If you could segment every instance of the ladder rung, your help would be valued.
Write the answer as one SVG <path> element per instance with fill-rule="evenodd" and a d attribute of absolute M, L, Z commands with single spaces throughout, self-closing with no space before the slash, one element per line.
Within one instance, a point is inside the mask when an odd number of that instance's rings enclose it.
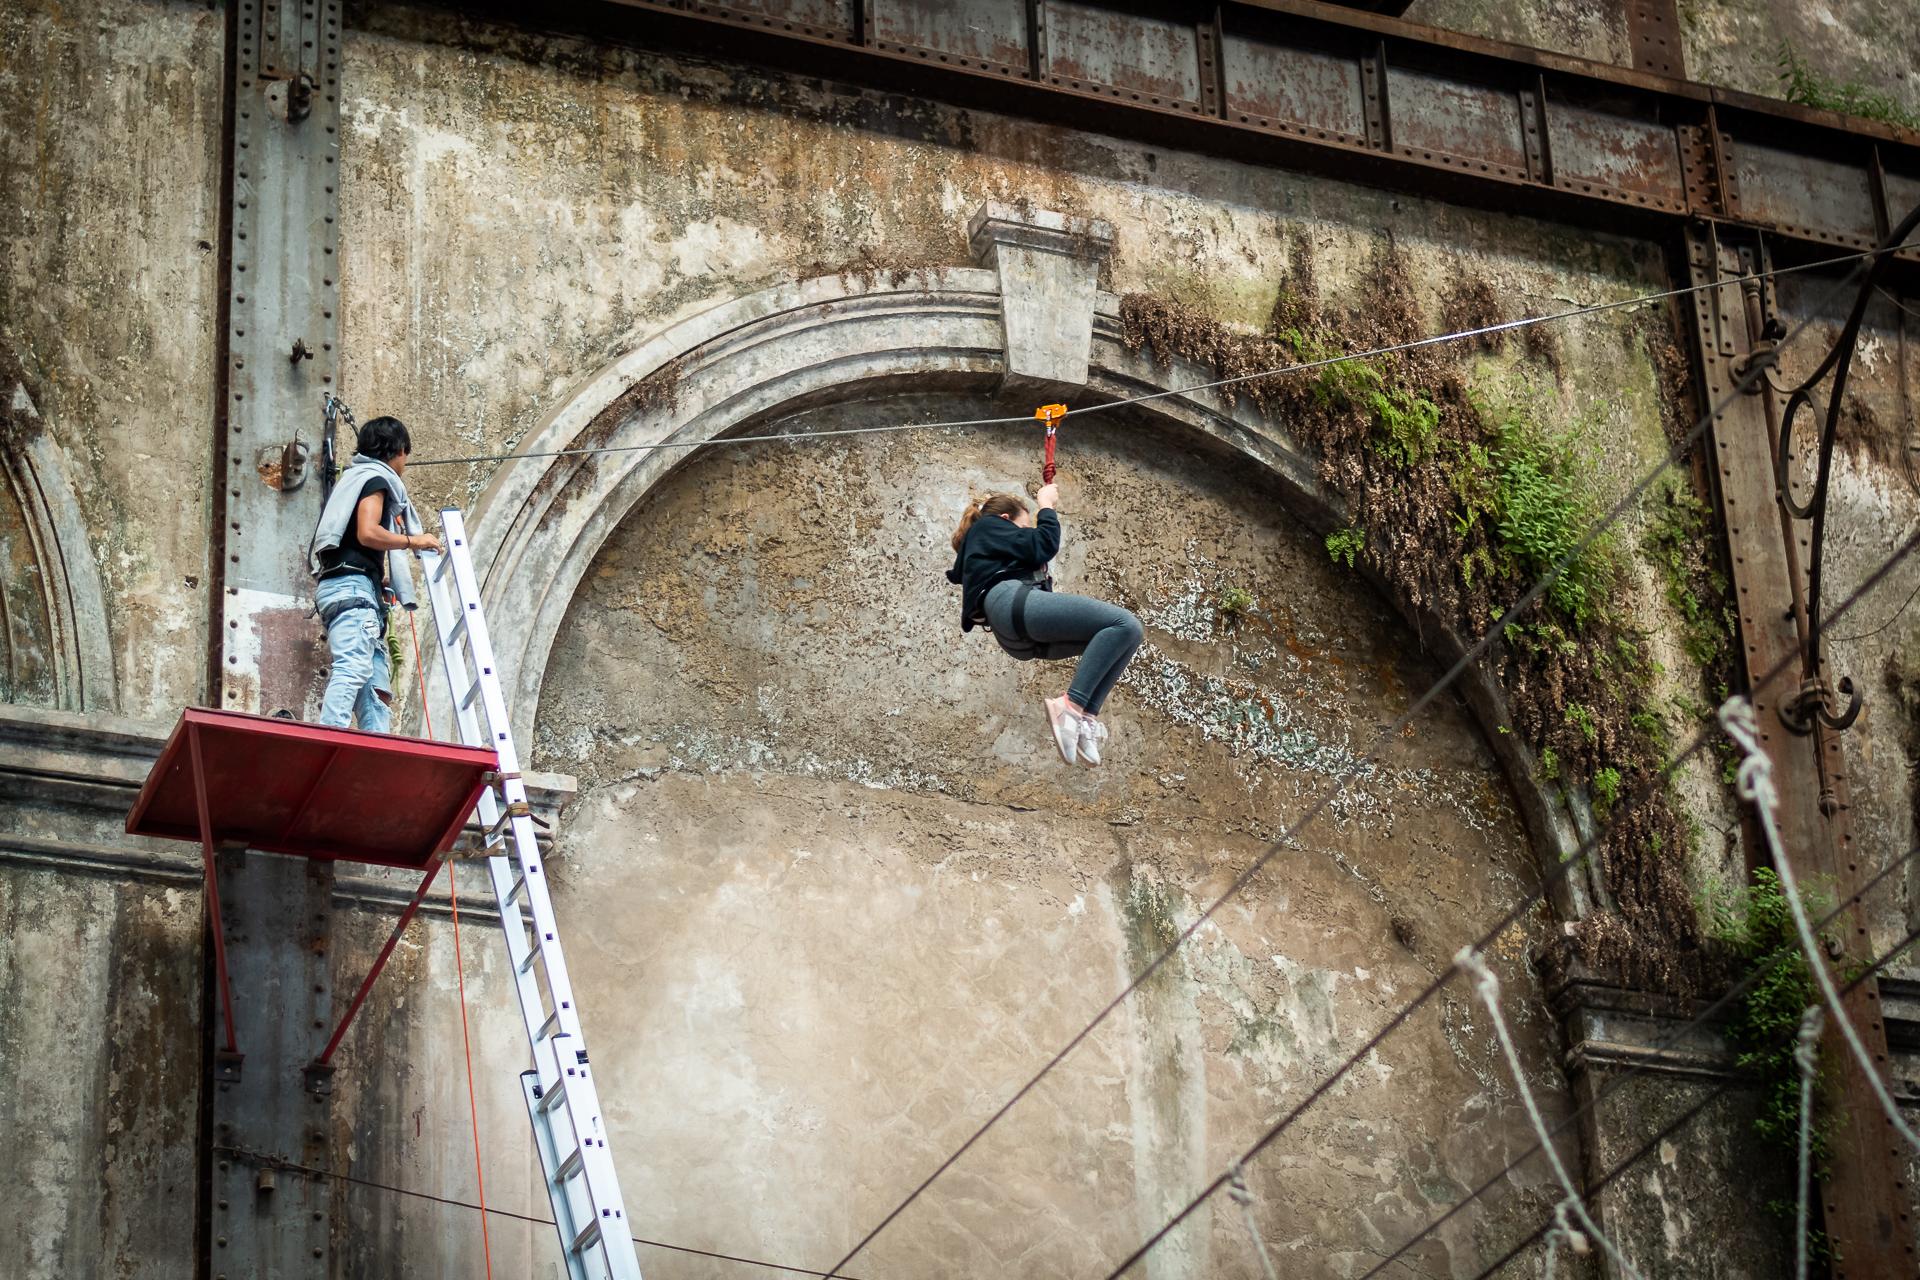
<path fill-rule="evenodd" d="M 482 690 L 482 680 L 477 677 L 462 698 L 459 705 L 462 710 L 467 709 Z"/>
<path fill-rule="evenodd" d="M 450 572 L 452 560 L 451 555 L 444 554 L 439 557 L 432 575 L 434 582 L 442 579 Z"/>
<path fill-rule="evenodd" d="M 556 1031 L 559 1025 L 558 1010 L 556 1009 L 546 1017 L 537 1029 L 534 1037 L 536 1042 L 546 1039 Z"/>
<path fill-rule="evenodd" d="M 465 612 L 450 628 L 447 635 L 442 646 L 450 647 L 456 644 L 467 628 L 468 619 Z"/>
<path fill-rule="evenodd" d="M 574 1238 L 570 1249 L 576 1254 L 581 1254 L 600 1240 L 602 1235 L 599 1219 L 592 1219 Z"/>
<path fill-rule="evenodd" d="M 524 892 L 527 882 L 525 874 L 523 870 L 516 877 L 509 890 L 502 898 L 503 905 L 512 905 Z M 504 842 L 504 834 L 488 842 L 490 848 L 492 844 Z"/>
<path fill-rule="evenodd" d="M 530 945 L 526 956 L 519 962 L 518 971 L 523 974 L 530 972 L 540 956 L 538 945 Z"/>
<path fill-rule="evenodd" d="M 581 1148 L 577 1144 L 571 1153 L 560 1162 L 556 1171 L 555 1180 L 562 1183 L 580 1173 L 583 1168 L 584 1162 Z"/>

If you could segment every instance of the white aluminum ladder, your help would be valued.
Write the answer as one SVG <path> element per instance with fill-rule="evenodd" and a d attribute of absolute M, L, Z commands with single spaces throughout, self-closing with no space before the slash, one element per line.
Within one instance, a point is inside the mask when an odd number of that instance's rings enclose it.
<path fill-rule="evenodd" d="M 641 1280 L 632 1235 L 623 1204 L 539 850 L 460 509 L 441 511 L 445 555 L 422 555 L 443 668 L 461 741 L 496 750 L 499 776 L 480 796 L 478 813 L 489 854 L 487 864 L 504 930 L 535 1069 L 521 1074 L 521 1082 L 570 1280 Z"/>

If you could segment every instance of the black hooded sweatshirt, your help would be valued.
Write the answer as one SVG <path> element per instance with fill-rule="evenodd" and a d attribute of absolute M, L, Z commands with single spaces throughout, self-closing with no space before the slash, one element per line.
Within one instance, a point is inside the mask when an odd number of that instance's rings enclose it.
<path fill-rule="evenodd" d="M 984 622 L 984 599 L 991 588 L 1003 581 L 1031 578 L 1044 569 L 1059 550 L 1062 528 L 1052 508 L 1039 509 L 1034 529 L 1024 528 L 1000 516 L 980 516 L 971 526 L 947 578 L 962 588 L 961 629 L 967 631 Z"/>

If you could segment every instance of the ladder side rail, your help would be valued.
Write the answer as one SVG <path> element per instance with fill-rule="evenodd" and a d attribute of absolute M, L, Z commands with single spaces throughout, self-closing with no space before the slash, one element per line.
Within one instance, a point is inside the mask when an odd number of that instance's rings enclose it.
<path fill-rule="evenodd" d="M 522 1018 L 543 1088 L 552 1086 L 560 1077 L 560 1066 L 542 1034 L 547 1015 L 539 979 L 524 962 L 534 945 L 528 940 L 529 924 L 513 890 L 513 860 L 504 854 L 513 833 L 503 828 L 496 837 L 501 853 L 486 859 L 489 877 L 501 915 Z M 453 562 L 449 558 L 444 574 L 436 556 L 425 555 L 430 598 L 441 643 L 441 657 L 462 740 L 470 745 L 486 745 L 489 735 L 471 701 L 461 698 L 461 684 L 470 676 L 478 680 L 485 669 L 476 663 L 469 669 L 469 631 L 460 621 L 465 611 L 459 603 Z M 483 833 L 493 831 L 499 822 L 502 802 L 495 783 L 482 791 L 478 804 Z M 448 555 L 466 555 L 464 545 Z"/>
<path fill-rule="evenodd" d="M 467 548 L 463 517 L 457 508 L 442 511 L 443 530 L 448 540 L 452 571 L 465 625 L 465 638 L 483 685 L 481 701 L 489 731 L 487 741 L 497 752 L 502 780 L 500 789 L 511 815 L 510 824 L 525 884 L 524 893 L 536 926 L 536 943 L 546 968 L 547 986 L 554 996 L 560 1029 L 584 1047 L 585 1040 L 575 1006 L 564 955 L 557 943 L 558 929 L 545 883 L 544 861 L 538 850 L 532 820 L 526 815 L 527 795 L 497 674 L 488 628 L 479 601 L 479 588 Z"/>
<path fill-rule="evenodd" d="M 512 891 L 512 860 L 503 853 L 486 858 L 489 877 L 502 918 L 522 1021 L 536 1061 L 535 1084 L 522 1083 L 547 1192 L 555 1213 L 556 1236 L 571 1280 L 596 1280 L 573 1245 L 583 1213 L 591 1221 L 592 1210 L 569 1191 L 560 1170 L 565 1156 L 555 1139 L 547 1112 L 532 1105 L 542 1079 L 550 1083 L 559 1078 L 559 1065 L 550 1045 L 543 1045 L 540 1030 L 545 1018 L 536 981 L 521 963 L 528 951 L 527 924 Z M 463 698 L 462 682 L 478 676 L 479 668 L 469 669 L 464 630 L 458 625 L 462 612 L 451 573 L 441 573 L 440 556 L 422 555 L 441 659 L 460 740 L 469 745 L 483 745 L 489 736 L 471 699 Z M 484 788 L 476 802 L 483 834 L 494 830 L 502 811 L 494 784 Z M 503 830 L 495 836 L 502 851 L 507 847 L 508 833 Z"/>
<path fill-rule="evenodd" d="M 518 978 L 533 978 L 533 968 L 544 968 L 546 991 L 557 1030 L 552 1036 L 534 1035 L 535 1061 L 545 1084 L 548 1071 L 555 1072 L 580 1158 L 580 1167 L 598 1244 L 614 1280 L 638 1280 L 639 1270 L 618 1179 L 605 1136 L 605 1126 L 551 900 L 504 699 L 461 512 L 457 507 L 442 510 L 442 526 L 460 615 L 445 631 L 452 638 L 457 630 L 472 660 L 490 743 L 499 755 L 501 788 L 523 885 L 521 890 L 533 919 L 539 966 L 519 966 Z M 546 1019 L 533 984 L 534 1004 L 528 1005 L 529 984 L 521 983 L 523 1020 Z M 582 1237 L 577 1234 L 569 1249 L 577 1248 Z M 545 1039 L 549 1052 L 539 1052 Z"/>

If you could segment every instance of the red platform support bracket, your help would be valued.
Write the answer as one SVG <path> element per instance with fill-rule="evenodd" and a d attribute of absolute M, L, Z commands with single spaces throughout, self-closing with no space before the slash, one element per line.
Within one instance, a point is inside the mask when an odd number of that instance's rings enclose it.
<path fill-rule="evenodd" d="M 324 1048 L 306 1070 L 309 1088 L 326 1089 L 334 1054 L 427 893 L 484 788 L 497 776 L 498 756 L 492 749 L 334 728 L 234 712 L 188 708 L 144 784 L 126 823 L 129 833 L 198 842 L 202 846 L 206 904 L 223 1029 L 216 1060 L 216 1079 L 238 1081 L 242 1057 L 237 1036 L 216 865 L 217 847 L 231 845 L 305 858 L 362 862 L 425 872 L 417 888 Z"/>
<path fill-rule="evenodd" d="M 238 1049 L 230 981 L 226 965 L 224 928 L 221 913 L 215 861 L 215 851 L 199 728 L 183 721 L 188 740 L 196 804 L 197 827 L 203 852 L 204 895 L 215 960 L 217 987 L 223 1013 L 225 1045 L 217 1051 L 216 1078 L 233 1079 L 238 1077 L 243 1056 Z"/>

